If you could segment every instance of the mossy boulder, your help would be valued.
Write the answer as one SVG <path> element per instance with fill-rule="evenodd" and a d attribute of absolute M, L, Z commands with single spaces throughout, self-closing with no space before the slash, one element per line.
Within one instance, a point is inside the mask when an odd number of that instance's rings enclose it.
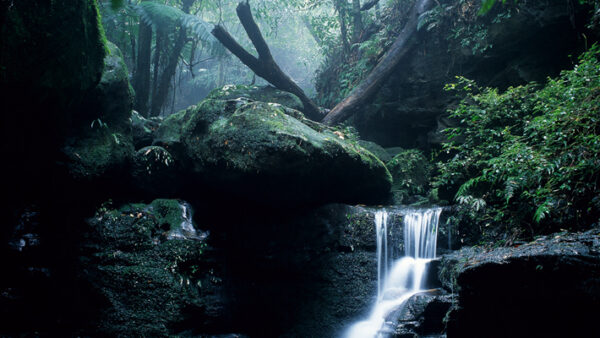
<path fill-rule="evenodd" d="M 394 181 L 392 189 L 395 203 L 399 204 L 406 203 L 415 203 L 417 200 L 422 199 L 428 194 L 432 168 L 431 164 L 421 151 L 414 149 L 402 150 L 396 155 L 386 164 L 389 169 Z"/>
<path fill-rule="evenodd" d="M 369 151 L 377 157 L 383 162 L 386 163 L 392 159 L 392 155 L 391 155 L 387 152 L 385 148 L 382 147 L 378 144 L 374 142 L 362 140 L 359 140 L 358 142 L 360 146 L 361 146 Z"/>
<path fill-rule="evenodd" d="M 272 103 L 278 103 L 282 105 L 299 111 L 303 109 L 303 105 L 299 98 L 292 94 L 284 91 L 279 90 L 271 86 L 241 85 L 227 85 L 223 87 L 215 89 L 208 94 L 207 98 L 224 100 L 241 98 L 241 97 L 250 99 L 254 101 L 258 101 Z"/>
<path fill-rule="evenodd" d="M 118 47 L 111 42 L 107 42 L 108 52 L 104 59 L 104 66 L 101 79 L 99 83 L 89 97 L 89 99 L 86 103 L 86 111 L 89 115 L 86 124 L 89 120 L 98 118 L 112 127 L 121 131 L 130 128 L 131 124 L 129 119 L 132 111 L 134 94 L 128 78 L 128 70 L 123 60 L 122 54 Z"/>
<path fill-rule="evenodd" d="M 67 164 L 69 174 L 76 179 L 83 179 L 92 180 L 100 178 L 109 179 L 123 176 L 132 160 L 134 152 L 134 147 L 131 132 L 131 113 L 133 94 L 128 79 L 128 73 L 120 51 L 113 43 L 107 43 L 109 51 L 104 59 L 104 68 L 100 82 L 94 89 L 86 102 L 86 112 L 79 115 L 78 123 L 79 127 L 66 141 L 62 150 L 68 159 Z"/>
<path fill-rule="evenodd" d="M 253 102 L 246 100 L 218 100 L 208 99 L 198 105 L 166 119 L 157 132 L 156 144 L 175 150 L 174 155 L 181 156 L 186 172 L 197 182 L 223 192 L 231 193 L 240 197 L 266 201 L 316 203 L 329 202 L 353 202 L 376 203 L 386 200 L 391 184 L 391 177 L 384 164 L 375 156 L 357 144 L 343 139 L 330 128 L 305 119 L 300 113 L 275 103 Z"/>
<path fill-rule="evenodd" d="M 130 163 L 134 153 L 134 148 L 130 136 L 119 132 L 114 132 L 106 127 L 96 126 L 90 129 L 85 137 L 70 139 L 63 149 L 63 152 L 68 159 L 67 164 L 67 168 L 70 176 L 76 180 L 83 180 L 87 181 L 101 179 L 107 179 L 116 178 L 126 173 L 127 168 Z"/>
<path fill-rule="evenodd" d="M 154 117 L 147 119 L 137 112 L 132 110 L 131 115 L 131 128 L 133 140 L 134 145 L 136 149 L 140 149 L 144 147 L 152 145 L 154 139 L 154 135 L 156 131 L 162 122 L 162 118 L 158 117 Z"/>
<path fill-rule="evenodd" d="M 83 241 L 83 253 L 80 260 L 82 267 L 82 278 L 87 281 L 98 304 L 87 304 L 98 311 L 97 322 L 92 323 L 93 335 L 122 336 L 166 336 L 176 334 L 178 325 L 187 321 L 194 321 L 197 329 L 208 328 L 222 315 L 223 302 L 219 295 L 221 280 L 216 276 L 207 254 L 211 249 L 206 245 L 205 236 L 192 225 L 188 204 L 175 200 L 156 200 L 150 204 L 129 204 L 117 209 L 107 206 L 98 209 L 96 215 L 88 220 L 89 230 Z M 196 236 L 171 236 L 192 230 L 196 232 Z"/>

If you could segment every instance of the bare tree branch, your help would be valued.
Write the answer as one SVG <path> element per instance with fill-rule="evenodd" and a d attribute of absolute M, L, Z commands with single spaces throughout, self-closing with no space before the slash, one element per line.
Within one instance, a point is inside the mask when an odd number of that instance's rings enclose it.
<path fill-rule="evenodd" d="M 261 33 L 259 28 L 253 18 L 248 1 L 239 3 L 236 12 L 248 36 L 257 50 L 259 57 L 257 58 L 244 49 L 222 26 L 218 25 L 213 29 L 212 34 L 232 53 L 237 57 L 257 75 L 263 78 L 281 90 L 289 92 L 297 96 L 303 104 L 305 114 L 308 118 L 319 121 L 322 117 L 320 110 L 316 105 L 292 79 L 282 71 L 273 58 L 269 48 Z"/>

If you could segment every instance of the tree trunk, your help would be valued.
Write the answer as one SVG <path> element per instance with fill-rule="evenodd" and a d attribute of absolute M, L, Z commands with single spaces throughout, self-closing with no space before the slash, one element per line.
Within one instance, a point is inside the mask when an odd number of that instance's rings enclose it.
<path fill-rule="evenodd" d="M 363 26 L 361 13 L 361 9 L 360 0 L 352 0 L 352 4 L 353 6 L 352 10 L 353 22 L 353 42 L 355 43 L 360 42 L 362 31 L 363 33 Z"/>
<path fill-rule="evenodd" d="M 167 59 L 167 65 L 165 66 L 157 84 L 156 90 L 153 96 L 150 112 L 150 116 L 159 116 L 167 98 L 171 85 L 171 80 L 176 70 L 180 54 L 186 42 L 187 33 L 184 27 L 180 27 L 180 30 L 178 34 L 173 48 Z"/>
<path fill-rule="evenodd" d="M 166 34 L 162 30 L 157 27 L 156 31 L 156 35 L 155 50 L 153 64 L 153 73 L 152 88 L 151 93 L 153 98 L 155 94 L 156 94 L 160 77 L 160 67 L 163 50 L 167 48 L 164 47 L 167 38 Z"/>
<path fill-rule="evenodd" d="M 352 91 L 350 95 L 332 109 L 321 122 L 329 125 L 333 125 L 342 122 L 348 118 L 361 108 L 368 102 L 385 82 L 389 76 L 414 44 L 413 37 L 417 31 L 418 17 L 430 7 L 432 0 L 417 0 L 409 15 L 408 21 L 394 43 L 367 77 Z"/>
<path fill-rule="evenodd" d="M 219 25 L 215 26 L 212 33 L 226 48 L 243 62 L 247 66 L 259 76 L 263 78 L 281 90 L 289 92 L 297 96 L 303 104 L 304 108 L 304 112 L 307 117 L 314 120 L 320 120 L 322 116 L 319 109 L 315 104 L 291 78 L 282 71 L 273 58 L 269 48 L 261 33 L 259 28 L 253 18 L 248 1 L 238 3 L 236 11 L 239 18 L 247 34 L 258 53 L 259 57 L 257 58 L 245 50 L 224 28 Z"/>
<path fill-rule="evenodd" d="M 340 33 L 341 33 L 340 37 L 342 41 L 342 45 L 344 49 L 344 54 L 349 54 L 350 50 L 350 47 L 347 36 L 346 15 L 345 3 L 341 2 L 346 0 L 334 0 L 334 6 L 338 13 L 338 19 L 340 26 Z"/>
<path fill-rule="evenodd" d="M 316 32 L 308 17 L 306 16 L 302 16 L 302 20 L 304 25 L 318 45 L 321 46 L 323 45 L 322 40 L 316 33 Z"/>
<path fill-rule="evenodd" d="M 134 89 L 136 94 L 135 98 L 134 109 L 136 110 L 144 116 L 148 117 L 148 103 L 150 91 L 150 75 L 151 55 L 152 33 L 152 27 L 140 19 L 138 38 L 138 48 L 135 74 L 132 80 Z"/>
<path fill-rule="evenodd" d="M 171 88 L 171 80 L 175 74 L 181 53 L 187 41 L 187 33 L 185 28 L 182 24 L 178 33 L 173 47 L 166 61 L 167 63 L 159 79 L 158 85 L 154 94 L 150 110 L 150 116 L 159 116 L 163 107 L 164 106 Z M 182 12 L 189 14 L 191 6 L 196 0 L 183 0 Z"/>

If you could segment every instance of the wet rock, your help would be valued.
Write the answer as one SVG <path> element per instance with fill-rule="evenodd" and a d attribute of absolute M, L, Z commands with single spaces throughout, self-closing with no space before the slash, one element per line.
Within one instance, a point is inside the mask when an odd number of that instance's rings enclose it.
<path fill-rule="evenodd" d="M 600 232 L 597 228 L 584 233 L 562 233 L 541 237 L 532 242 L 515 247 L 506 247 L 488 250 L 468 248 L 443 257 L 439 275 L 447 290 L 458 292 L 457 307 L 449 314 L 448 337 L 529 337 L 534 336 L 555 337 L 578 336 L 598 336 L 600 331 L 594 320 L 599 317 L 600 291 Z"/>
<path fill-rule="evenodd" d="M 206 234 L 194 227 L 187 204 L 173 200 L 156 200 L 149 205 L 141 204 L 126 205 L 118 209 L 102 208 L 88 221 L 90 230 L 83 242 L 81 261 L 83 278 L 88 284 L 92 294 L 90 307 L 98 311 L 95 322 L 90 323 L 94 333 L 115 336 L 143 335 L 148 336 L 165 336 L 190 328 L 190 322 L 195 323 L 190 329 L 214 330 L 223 314 L 223 300 L 220 289 L 222 282 L 210 253 L 212 249 L 206 244 Z"/>
<path fill-rule="evenodd" d="M 452 304 L 451 296 L 447 295 L 435 295 L 440 291 L 435 291 L 428 293 L 420 293 L 410 298 L 402 308 L 391 313 L 387 320 L 396 324 L 393 337 L 427 337 L 444 334 L 445 330 L 445 324 L 444 319 Z"/>

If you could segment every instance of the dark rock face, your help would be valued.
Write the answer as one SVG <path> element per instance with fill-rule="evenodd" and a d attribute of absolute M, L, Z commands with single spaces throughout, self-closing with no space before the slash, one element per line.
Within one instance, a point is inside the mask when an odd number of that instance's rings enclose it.
<path fill-rule="evenodd" d="M 426 336 L 427 337 L 445 334 L 445 326 L 444 319 L 452 304 L 451 296 L 447 295 L 438 295 L 426 293 L 421 293 L 410 298 L 401 308 L 394 312 L 388 317 L 390 321 L 396 323 L 396 328 L 392 336 L 397 338 L 420 337 Z"/>
<path fill-rule="evenodd" d="M 74 122 L 83 114 L 80 108 L 86 98 L 100 82 L 107 48 L 95 0 L 57 1 L 24 0 L 20 1 L 3 1 L 0 5 L 0 80 L 3 107 L 0 116 L 0 152 L 6 160 L 2 168 L 3 175 L 11 178 L 2 182 L 1 190 L 15 207 L 9 209 L 15 210 L 29 203 L 22 201 L 44 193 L 39 191 L 49 187 L 49 176 L 57 159 L 57 153 L 65 137 L 78 128 Z"/>
<path fill-rule="evenodd" d="M 455 123 L 445 118 L 447 110 L 457 102 L 454 94 L 443 90 L 446 84 L 456 82 L 455 76 L 459 75 L 476 80 L 480 85 L 496 87 L 503 89 L 533 81 L 544 82 L 548 76 L 556 76 L 563 69 L 569 69 L 573 65 L 568 55 L 576 55 L 585 49 L 586 39 L 593 41 L 595 35 L 587 30 L 586 25 L 590 15 L 590 7 L 575 3 L 568 5 L 562 0 L 520 2 L 506 6 L 496 6 L 495 10 L 482 17 L 478 17 L 472 22 L 438 23 L 437 28 L 429 30 L 424 27 L 418 35 L 418 45 L 409 53 L 365 112 L 356 116 L 355 125 L 363 138 L 377 142 L 385 147 L 396 146 L 425 149 L 446 139 L 436 131 Z M 477 7 L 476 2 L 454 1 L 440 1 L 442 6 L 465 7 L 465 17 Z M 481 37 L 467 35 L 463 39 L 452 40 L 448 37 L 459 32 L 474 32 L 480 29 Z M 505 11 L 511 14 L 497 17 L 498 11 Z"/>
<path fill-rule="evenodd" d="M 489 251 L 465 249 L 443 257 L 440 277 L 446 288 L 458 293 L 456 308 L 450 313 L 447 332 L 449 337 L 530 337 L 534 336 L 553 337 L 598 336 L 600 331 L 596 321 L 600 313 L 600 230 L 594 229 L 585 233 L 567 234 L 557 234 L 540 238 L 530 243 L 514 248 L 500 248 Z"/>
<path fill-rule="evenodd" d="M 133 100 L 133 94 L 129 84 L 127 69 L 123 61 L 121 52 L 114 44 L 108 43 L 107 47 L 109 51 L 104 60 L 104 66 L 100 83 L 95 87 L 86 103 L 89 107 L 78 119 L 79 128 L 68 137 L 62 150 L 67 159 L 66 164 L 68 175 L 78 181 L 91 181 L 100 179 L 105 181 L 124 181 L 118 177 L 123 177 L 132 158 L 134 149 L 131 133 L 131 111 Z"/>

